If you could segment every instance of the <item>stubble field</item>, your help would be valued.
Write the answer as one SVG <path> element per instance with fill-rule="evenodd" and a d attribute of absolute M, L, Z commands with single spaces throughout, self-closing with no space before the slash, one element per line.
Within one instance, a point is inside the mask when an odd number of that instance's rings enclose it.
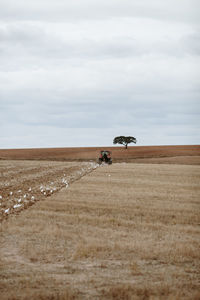
<path fill-rule="evenodd" d="M 200 211 L 199 207 L 200 191 L 199 181 L 200 177 L 200 165 L 154 164 L 116 163 L 111 166 L 96 167 L 95 163 L 20 161 L 0 161 L 4 181 L 3 198 L 13 207 L 12 196 L 18 201 L 18 190 L 30 200 L 33 195 L 39 199 L 30 205 L 24 205 L 23 209 L 16 213 L 14 207 L 10 209 L 10 214 L 5 214 L 5 206 L 1 225 L 0 286 L 1 299 L 189 299 L 199 299 L 200 277 L 200 242 L 199 238 L 200 230 Z M 55 193 L 52 187 L 56 187 Z"/>

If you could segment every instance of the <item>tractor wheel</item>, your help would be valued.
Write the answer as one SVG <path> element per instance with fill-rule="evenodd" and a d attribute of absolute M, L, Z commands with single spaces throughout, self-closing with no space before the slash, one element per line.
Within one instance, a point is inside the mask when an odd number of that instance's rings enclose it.
<path fill-rule="evenodd" d="M 101 166 L 102 163 L 102 160 L 100 159 L 99 158 L 98 162 Z"/>

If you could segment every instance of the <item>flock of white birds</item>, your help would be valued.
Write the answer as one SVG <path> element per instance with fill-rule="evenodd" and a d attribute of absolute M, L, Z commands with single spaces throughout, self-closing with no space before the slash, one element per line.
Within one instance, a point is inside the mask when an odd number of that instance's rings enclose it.
<path fill-rule="evenodd" d="M 44 199 L 44 197 L 47 197 L 58 191 L 63 187 L 68 188 L 70 183 L 81 178 L 83 176 L 100 166 L 98 164 L 93 162 L 89 162 L 81 166 L 80 170 L 74 172 L 69 174 L 64 174 L 60 177 L 55 179 L 55 181 L 52 181 L 33 188 L 29 187 L 27 191 L 21 189 L 15 192 L 10 191 L 5 203 L 9 203 L 7 207 L 4 206 L 1 210 L 2 203 L 4 199 L 2 195 L 0 195 L 0 206 L 1 212 L 4 216 L 8 216 L 8 215 L 22 210 L 27 208 L 32 205 L 37 201 Z"/>

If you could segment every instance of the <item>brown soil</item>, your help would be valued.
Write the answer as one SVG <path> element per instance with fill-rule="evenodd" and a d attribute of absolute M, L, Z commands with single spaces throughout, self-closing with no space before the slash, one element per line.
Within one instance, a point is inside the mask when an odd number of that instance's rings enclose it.
<path fill-rule="evenodd" d="M 123 147 L 105 147 L 73 148 L 61 148 L 27 149 L 0 149 L 0 159 L 26 159 L 49 160 L 68 160 L 97 160 L 100 150 L 105 149 L 112 151 L 112 156 L 114 161 L 127 161 L 140 158 L 155 158 L 174 157 L 178 157 L 182 156 L 186 157 L 193 156 L 200 156 L 200 145 L 184 145 L 182 146 L 131 146 L 126 149 Z"/>
<path fill-rule="evenodd" d="M 200 167 L 188 165 L 144 164 L 121 163 L 110 166 L 103 166 L 88 174 L 61 191 L 36 203 L 28 209 L 22 211 L 19 216 L 13 215 L 1 224 L 0 283 L 1 299 L 94 299 L 200 299 L 200 292 L 200 243 L 199 239 L 200 229 L 199 201 L 200 197 Z M 14 165 L 14 170 L 10 169 L 11 174 L 16 170 Z"/>

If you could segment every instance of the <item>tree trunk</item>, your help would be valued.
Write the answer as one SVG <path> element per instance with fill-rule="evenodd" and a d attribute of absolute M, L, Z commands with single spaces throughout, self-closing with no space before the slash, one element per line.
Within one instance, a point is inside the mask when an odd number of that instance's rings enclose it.
<path fill-rule="evenodd" d="M 127 148 L 127 143 L 125 146 L 126 150 Z"/>

